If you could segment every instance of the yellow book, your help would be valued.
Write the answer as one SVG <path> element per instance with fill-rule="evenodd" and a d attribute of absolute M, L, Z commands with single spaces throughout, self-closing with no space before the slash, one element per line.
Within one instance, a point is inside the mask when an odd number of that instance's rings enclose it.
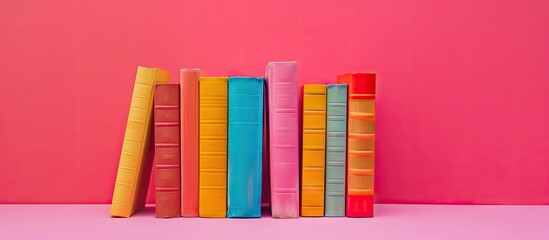
<path fill-rule="evenodd" d="M 326 123 L 326 84 L 304 84 L 303 111 L 303 121 L 302 176 L 302 191 L 301 212 L 302 216 L 324 216 L 325 163 L 325 145 Z"/>
<path fill-rule="evenodd" d="M 123 217 L 129 217 L 139 210 L 143 208 L 145 204 L 152 166 L 152 159 L 147 159 L 147 149 L 151 143 L 151 131 L 154 83 L 165 83 L 169 81 L 170 73 L 161 69 L 155 68 L 138 67 L 131 103 L 120 159 L 118 171 L 113 196 L 110 216 Z"/>
<path fill-rule="evenodd" d="M 200 77 L 200 113 L 200 117 L 199 168 L 199 217 L 203 217 L 222 218 L 226 217 L 227 205 L 226 201 L 227 195 L 227 131 L 228 77 Z"/>

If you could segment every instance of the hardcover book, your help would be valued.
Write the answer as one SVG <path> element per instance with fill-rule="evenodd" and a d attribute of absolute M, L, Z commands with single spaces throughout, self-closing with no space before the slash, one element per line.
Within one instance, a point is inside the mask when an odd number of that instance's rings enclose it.
<path fill-rule="evenodd" d="M 151 125 L 152 121 L 153 96 L 154 86 L 155 83 L 165 83 L 169 81 L 170 73 L 161 69 L 155 68 L 138 67 L 134 87 L 126 128 L 114 190 L 110 214 L 117 217 L 129 217 L 144 207 L 152 169 L 152 159 L 147 158 L 147 148 L 151 145 L 152 129 Z"/>
<path fill-rule="evenodd" d="M 180 82 L 181 90 L 181 180 L 181 186 L 183 190 L 181 193 L 181 216 L 186 217 L 198 217 L 199 195 L 199 79 L 203 74 L 200 69 L 182 69 Z"/>
<path fill-rule="evenodd" d="M 345 196 L 346 152 L 347 130 L 347 84 L 327 84 L 327 113 L 326 136 L 326 174 L 325 197 L 325 216 L 333 216 L 331 217 L 345 216 Z"/>
<path fill-rule="evenodd" d="M 228 81 L 227 77 L 201 77 L 200 80 L 200 138 L 199 147 L 200 151 L 199 160 L 199 217 L 203 217 L 222 218 L 226 217 L 227 207 L 227 112 Z"/>
<path fill-rule="evenodd" d="M 268 91 L 268 102 L 269 108 L 268 112 L 269 124 L 269 152 L 271 189 L 271 209 L 273 218 L 299 218 L 299 137 L 298 114 L 297 64 L 297 62 L 269 62 L 266 68 L 266 83 Z"/>
<path fill-rule="evenodd" d="M 271 195 L 270 186 L 270 178 L 269 145 L 269 135 L 268 102 L 268 93 L 265 86 L 264 88 L 263 111 L 263 154 L 263 160 L 262 167 L 263 165 L 262 174 L 262 191 L 261 206 L 265 208 L 269 208 L 270 206 Z"/>
<path fill-rule="evenodd" d="M 326 84 L 305 84 L 303 88 L 303 117 L 302 160 L 302 175 L 301 216 L 324 216 L 325 159 L 326 123 Z"/>
<path fill-rule="evenodd" d="M 156 196 L 156 217 L 162 218 L 179 217 L 181 213 L 180 176 L 180 120 L 180 88 L 179 84 L 171 83 L 158 83 L 155 87 L 154 105 L 155 147 L 155 172 L 156 184 L 155 188 Z"/>
<path fill-rule="evenodd" d="M 374 73 L 349 73 L 338 76 L 338 83 L 344 83 L 348 84 L 348 133 L 347 156 L 347 192 L 346 215 L 349 217 L 373 217 L 374 187 L 374 168 L 375 122 L 375 90 L 376 82 Z"/>
<path fill-rule="evenodd" d="M 229 83 L 228 104 L 229 108 L 228 119 L 228 207 L 227 216 L 233 218 L 261 217 L 262 166 L 263 156 L 262 152 L 263 144 L 263 102 L 264 78 L 234 77 L 229 77 Z"/>

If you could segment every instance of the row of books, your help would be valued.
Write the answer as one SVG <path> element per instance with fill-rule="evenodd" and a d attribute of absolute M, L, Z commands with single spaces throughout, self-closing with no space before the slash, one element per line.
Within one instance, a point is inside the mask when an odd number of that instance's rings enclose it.
<path fill-rule="evenodd" d="M 373 217 L 375 113 L 375 73 L 348 73 L 337 77 L 337 84 L 305 84 L 303 88 L 303 111 L 299 112 L 298 101 L 297 62 L 271 62 L 267 65 L 265 77 L 208 77 L 200 69 L 182 69 L 180 83 L 169 83 L 170 73 L 161 69 L 138 67 L 112 202 L 111 216 L 128 217 L 144 207 L 151 173 L 154 165 L 156 180 L 156 217 L 230 217 L 241 218 L 261 216 L 262 171 L 264 162 L 269 162 L 270 199 L 271 213 L 274 218 L 295 218 L 301 216 L 328 216 Z M 298 114 L 303 115 L 303 127 L 299 129 Z M 154 163 L 146 155 L 154 151 Z"/>

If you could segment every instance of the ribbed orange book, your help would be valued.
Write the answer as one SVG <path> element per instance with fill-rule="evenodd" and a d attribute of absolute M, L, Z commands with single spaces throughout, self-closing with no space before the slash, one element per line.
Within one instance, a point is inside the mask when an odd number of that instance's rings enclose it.
<path fill-rule="evenodd" d="M 181 194 L 181 216 L 186 217 L 198 217 L 199 199 L 199 79 L 203 74 L 200 69 L 182 69 L 180 82 L 181 90 L 181 163 L 181 185 L 182 189 Z"/>
<path fill-rule="evenodd" d="M 302 144 L 301 201 L 301 216 L 324 216 L 325 167 L 326 120 L 326 84 L 304 84 L 303 89 L 303 115 Z"/>
<path fill-rule="evenodd" d="M 374 73 L 349 73 L 338 76 L 338 83 L 348 84 L 348 126 L 347 163 L 347 192 L 346 215 L 349 217 L 373 217 L 374 187 L 374 160 L 375 138 L 375 109 L 376 77 Z"/>
<path fill-rule="evenodd" d="M 155 147 L 155 172 L 156 184 L 155 188 L 156 194 L 156 217 L 162 218 L 179 217 L 181 213 L 180 188 L 180 98 L 180 89 L 179 84 L 171 83 L 159 84 L 158 82 L 155 86 L 154 107 Z"/>
<path fill-rule="evenodd" d="M 199 217 L 216 218 L 225 218 L 227 211 L 227 142 L 228 131 L 227 127 L 228 113 L 228 77 L 201 77 L 200 80 L 200 147 L 199 168 Z"/>

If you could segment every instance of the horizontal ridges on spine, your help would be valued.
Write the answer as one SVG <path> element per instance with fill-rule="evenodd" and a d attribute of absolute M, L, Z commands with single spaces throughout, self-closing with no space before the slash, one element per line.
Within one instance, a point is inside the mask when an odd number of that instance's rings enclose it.
<path fill-rule="evenodd" d="M 200 128 L 199 137 L 200 141 L 199 148 L 199 217 L 226 217 L 227 155 L 227 107 L 228 85 L 228 78 L 224 77 L 200 77 L 200 119 L 199 124 Z"/>
<path fill-rule="evenodd" d="M 265 79 L 268 88 L 269 120 L 270 169 L 271 185 L 271 204 L 272 216 L 275 218 L 295 218 L 299 216 L 299 155 L 298 136 L 299 132 L 298 127 L 297 62 L 271 62 L 267 65 Z M 282 189 L 296 189 L 290 192 L 284 192 L 279 190 Z"/>
<path fill-rule="evenodd" d="M 324 188 L 325 184 L 324 180 L 325 170 L 325 147 L 326 125 L 326 85 L 322 84 L 304 84 L 303 117 L 303 148 L 302 183 L 302 201 L 301 210 L 302 216 L 324 216 Z"/>
<path fill-rule="evenodd" d="M 166 71 L 155 68 L 149 68 L 138 66 L 127 124 L 122 149 L 112 202 L 110 215 L 121 217 L 128 217 L 134 214 L 138 210 L 144 207 L 148 182 L 152 163 L 145 158 L 146 154 L 145 146 L 149 137 L 150 124 L 152 112 L 152 102 L 153 84 L 156 82 L 169 82 L 170 74 Z"/>
<path fill-rule="evenodd" d="M 329 84 L 327 87 L 327 105 L 326 162 L 326 169 L 325 216 L 345 216 L 345 211 L 346 157 L 347 125 L 347 84 Z"/>
<path fill-rule="evenodd" d="M 365 217 L 372 216 L 373 212 L 374 174 L 375 124 L 375 74 L 371 73 L 352 73 L 338 76 L 338 83 L 347 83 L 349 86 L 349 116 L 348 129 L 349 133 L 348 142 L 348 154 L 347 193 L 348 191 L 347 215 L 355 217 Z"/>
<path fill-rule="evenodd" d="M 180 88 L 179 84 L 173 83 L 168 83 L 164 84 L 156 84 L 155 89 L 154 103 L 155 149 L 155 173 L 156 184 L 155 188 L 156 198 L 156 217 L 162 218 L 177 217 L 181 215 L 180 172 L 180 127 L 179 123 L 180 117 L 179 107 L 180 103 Z"/>

